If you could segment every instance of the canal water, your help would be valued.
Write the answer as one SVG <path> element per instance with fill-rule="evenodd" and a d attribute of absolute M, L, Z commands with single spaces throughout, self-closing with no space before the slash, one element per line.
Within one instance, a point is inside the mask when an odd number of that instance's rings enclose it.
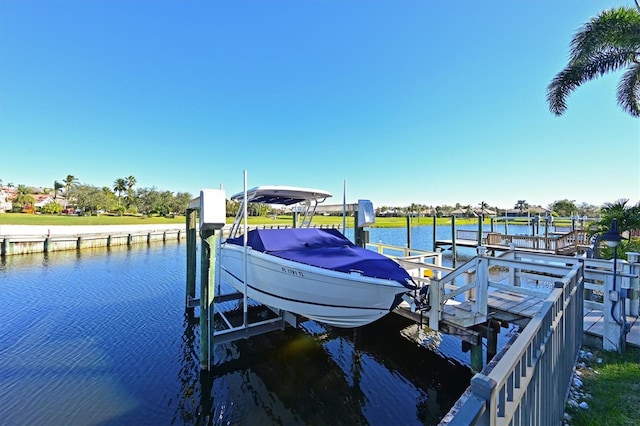
<path fill-rule="evenodd" d="M 422 328 L 394 314 L 355 330 L 332 329 L 308 320 L 299 327 L 215 347 L 213 372 L 200 373 L 197 318 L 185 312 L 185 243 L 169 242 L 138 246 L 13 256 L 0 259 L 0 424 L 14 425 L 209 424 L 223 425 L 390 424 L 437 424 L 470 383 L 469 356 L 461 351 L 459 341 L 449 336 L 427 336 Z M 397 245 L 406 244 L 406 230 L 371 229 L 370 240 Z M 428 227 L 417 227 L 413 233 L 416 248 L 431 249 Z"/>

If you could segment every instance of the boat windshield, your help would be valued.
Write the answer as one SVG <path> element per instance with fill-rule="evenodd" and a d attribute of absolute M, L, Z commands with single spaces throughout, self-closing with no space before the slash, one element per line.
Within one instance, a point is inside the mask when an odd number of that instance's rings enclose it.
<path fill-rule="evenodd" d="M 245 212 L 252 211 L 248 208 L 253 204 L 285 205 L 290 207 L 294 217 L 294 221 L 292 225 L 297 228 L 306 228 L 310 227 L 318 205 L 332 194 L 322 191 L 288 187 L 258 187 L 247 191 L 246 200 L 242 192 L 231 197 L 231 200 L 240 202 L 240 207 L 230 231 L 228 238 L 236 238 L 240 236 L 244 233 L 244 224 Z"/>

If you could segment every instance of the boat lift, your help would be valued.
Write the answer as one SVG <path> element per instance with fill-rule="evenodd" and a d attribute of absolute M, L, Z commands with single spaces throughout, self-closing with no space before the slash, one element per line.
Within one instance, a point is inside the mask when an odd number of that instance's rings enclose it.
<path fill-rule="evenodd" d="M 186 211 L 187 271 L 185 308 L 189 310 L 199 307 L 200 342 L 200 367 L 204 370 L 210 370 L 214 343 L 225 343 L 277 330 L 283 330 L 287 324 L 296 327 L 299 320 L 295 314 L 262 305 L 253 306 L 254 310 L 261 310 L 258 315 L 249 315 L 249 303 L 245 293 L 237 292 L 221 293 L 220 277 L 216 264 L 216 257 L 226 220 L 226 198 L 224 189 L 202 189 L 199 196 L 191 200 Z M 242 300 L 242 316 L 238 315 L 238 310 L 225 311 L 215 309 L 216 304 Z M 198 296 L 196 292 L 197 258 L 197 241 L 200 236 L 200 286 Z M 216 295 L 216 285 L 218 290 Z"/>

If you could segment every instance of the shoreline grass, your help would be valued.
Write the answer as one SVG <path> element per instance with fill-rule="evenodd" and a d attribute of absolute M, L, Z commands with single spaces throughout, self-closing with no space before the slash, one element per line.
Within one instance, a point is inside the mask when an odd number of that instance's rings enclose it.
<path fill-rule="evenodd" d="M 583 365 L 579 365 L 576 370 L 577 376 L 582 382 L 579 391 L 583 396 L 582 400 L 587 403 L 589 408 L 584 408 L 568 406 L 567 411 L 572 419 L 566 419 L 566 423 L 575 426 L 624 425 L 637 425 L 640 418 L 640 348 L 628 347 L 622 355 L 612 351 L 605 351 L 601 349 L 587 348 L 593 355 L 590 360 L 585 360 Z"/>
<path fill-rule="evenodd" d="M 156 224 L 186 224 L 185 216 L 179 215 L 170 217 L 156 216 L 127 215 L 119 216 L 103 215 L 95 216 L 56 215 L 13 213 L 1 213 L 0 218 L 0 225 L 113 225 Z M 292 215 L 282 215 L 274 218 L 262 216 L 248 218 L 248 225 L 291 225 L 293 220 Z M 403 228 L 407 226 L 407 217 L 376 217 L 376 221 L 372 228 L 385 228 L 398 227 Z M 313 222 L 318 225 L 342 225 L 342 216 L 328 216 L 316 215 Z M 433 226 L 433 217 L 418 217 L 411 220 L 412 227 L 419 226 Z M 479 223 L 477 218 L 456 218 L 456 225 L 470 225 Z M 436 225 L 451 225 L 451 217 L 436 218 Z M 526 218 L 514 218 L 508 223 L 526 225 Z M 346 217 L 346 227 L 354 227 L 354 217 Z M 483 225 L 488 225 L 492 222 L 488 218 L 483 221 Z M 233 223 L 233 217 L 227 217 L 227 224 Z"/>
<path fill-rule="evenodd" d="M 69 225 L 123 225 L 156 224 L 176 224 L 185 223 L 185 216 L 168 217 L 156 216 L 148 217 L 124 215 L 126 216 L 111 216 L 107 215 L 93 216 L 57 215 L 35 214 L 11 213 L 0 214 L 0 225 L 60 225 L 64 226 Z"/>

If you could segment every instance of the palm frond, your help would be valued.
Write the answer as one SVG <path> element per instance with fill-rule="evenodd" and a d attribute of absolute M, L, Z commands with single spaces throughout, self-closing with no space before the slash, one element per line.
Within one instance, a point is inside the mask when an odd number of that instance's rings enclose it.
<path fill-rule="evenodd" d="M 617 9 L 605 10 L 599 14 L 589 22 L 584 25 L 574 36 L 570 45 L 570 62 L 581 62 L 592 56 L 596 53 L 614 46 L 623 49 L 632 49 L 637 52 L 640 45 L 640 10 L 631 8 L 615 8 Z"/>
<path fill-rule="evenodd" d="M 547 88 L 547 99 L 549 106 L 551 112 L 558 116 L 562 115 L 567 109 L 566 100 L 573 91 L 586 82 L 601 76 L 609 72 L 617 70 L 627 65 L 632 64 L 635 57 L 635 51 L 631 51 L 612 47 L 607 50 L 595 53 L 590 57 L 581 62 L 572 62 L 554 78 Z"/>
<path fill-rule="evenodd" d="M 640 99 L 640 63 L 636 63 L 634 62 L 623 75 L 617 88 L 617 97 L 618 103 L 621 107 L 624 110 L 634 117 L 640 117 L 640 105 L 637 99 Z"/>
<path fill-rule="evenodd" d="M 619 70 L 634 63 L 634 61 L 636 54 L 635 50 L 613 48 L 593 54 L 588 60 L 582 63 L 577 63 L 573 65 L 582 69 L 584 81 L 587 81 L 603 75 L 607 73 Z"/>
<path fill-rule="evenodd" d="M 582 84 L 583 80 L 579 68 L 568 66 L 556 75 L 547 88 L 547 103 L 548 101 L 550 111 L 557 116 L 563 115 L 567 108 L 566 99 L 574 90 Z"/>

